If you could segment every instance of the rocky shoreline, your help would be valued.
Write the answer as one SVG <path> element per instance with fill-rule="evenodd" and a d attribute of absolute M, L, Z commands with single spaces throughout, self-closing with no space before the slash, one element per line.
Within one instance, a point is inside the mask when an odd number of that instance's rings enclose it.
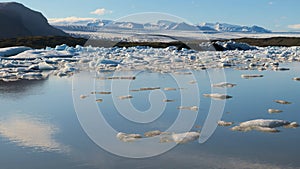
<path fill-rule="evenodd" d="M 25 46 L 33 48 L 38 49 L 49 47 L 54 47 L 58 45 L 64 44 L 75 47 L 77 45 L 84 46 L 88 41 L 88 45 L 99 47 L 114 47 L 112 46 L 122 47 L 148 46 L 155 48 L 165 48 L 171 46 L 175 46 L 179 49 L 185 48 L 189 49 L 199 45 L 201 43 L 209 43 L 210 41 L 203 41 L 198 40 L 183 42 L 179 41 L 165 42 L 127 42 L 123 41 L 119 42 L 106 40 L 89 40 L 84 38 L 80 38 L 60 36 L 36 36 L 32 37 L 22 37 L 6 39 L 0 39 L 0 48 L 6 47 L 19 46 Z M 300 46 L 300 38 L 294 37 L 275 37 L 271 38 L 249 38 L 231 39 L 231 41 L 238 43 L 245 43 L 251 46 L 263 47 L 272 46 L 281 46 L 285 47 Z M 220 48 L 220 46 L 216 45 L 216 42 L 225 42 L 229 40 L 214 40 L 210 42 L 214 45 L 214 46 L 217 51 L 221 51 L 225 49 Z"/>

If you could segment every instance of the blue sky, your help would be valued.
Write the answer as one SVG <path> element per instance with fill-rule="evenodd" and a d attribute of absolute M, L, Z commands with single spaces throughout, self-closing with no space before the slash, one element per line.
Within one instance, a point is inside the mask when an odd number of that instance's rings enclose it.
<path fill-rule="evenodd" d="M 92 17 L 103 19 L 110 19 L 114 20 L 130 14 L 144 12 L 160 12 L 169 13 L 183 18 L 192 23 L 211 22 L 220 22 L 244 25 L 258 25 L 276 31 L 291 31 L 300 30 L 300 0 L 212 0 L 214 1 L 206 0 L 138 0 L 53 0 L 49 1 L 45 0 L 18 0 L 17 2 L 22 3 L 31 8 L 40 11 L 48 18 L 61 18 L 73 16 L 82 18 L 87 17 L 91 18 Z M 94 11 L 94 14 L 90 13 Z"/>

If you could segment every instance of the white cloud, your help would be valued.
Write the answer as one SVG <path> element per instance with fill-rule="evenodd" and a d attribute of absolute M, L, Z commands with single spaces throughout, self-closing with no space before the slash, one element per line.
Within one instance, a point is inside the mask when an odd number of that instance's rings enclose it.
<path fill-rule="evenodd" d="M 83 18 L 77 17 L 71 16 L 73 17 L 59 18 L 52 18 L 48 19 L 48 22 L 53 25 L 66 25 L 70 24 L 75 25 L 84 25 L 90 22 L 92 22 L 96 20 L 95 18 Z"/>
<path fill-rule="evenodd" d="M 271 1 L 267 4 L 271 5 L 275 4 Z"/>
<path fill-rule="evenodd" d="M 59 18 L 51 18 L 47 20 L 50 22 L 60 22 L 65 21 L 72 22 L 83 21 L 87 21 L 94 20 L 94 18 L 84 18 L 76 17 L 72 16 L 74 17 Z"/>
<path fill-rule="evenodd" d="M 300 24 L 296 24 L 292 25 L 288 25 L 288 28 L 293 29 L 300 29 Z"/>
<path fill-rule="evenodd" d="M 96 10 L 91 12 L 91 14 L 100 15 L 109 14 L 107 13 L 111 13 L 113 12 L 104 8 L 98 8 L 100 9 L 96 9 Z"/>

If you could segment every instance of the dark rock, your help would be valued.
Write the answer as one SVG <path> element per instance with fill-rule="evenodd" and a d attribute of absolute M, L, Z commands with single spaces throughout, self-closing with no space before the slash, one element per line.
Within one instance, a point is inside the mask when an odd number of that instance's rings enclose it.
<path fill-rule="evenodd" d="M 9 38 L 23 37 L 32 36 L 70 36 L 64 32 L 49 25 L 47 19 L 39 12 L 34 11 L 28 8 L 21 4 L 14 2 L 9 2 L 7 3 L 0 3 L 0 23 L 2 23 L 0 29 L 0 39 Z"/>

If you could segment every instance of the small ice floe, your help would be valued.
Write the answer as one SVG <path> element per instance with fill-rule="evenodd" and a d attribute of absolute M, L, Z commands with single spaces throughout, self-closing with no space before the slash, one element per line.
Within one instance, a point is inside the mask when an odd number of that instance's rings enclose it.
<path fill-rule="evenodd" d="M 259 74 L 244 74 L 240 76 L 245 79 L 255 78 L 264 77 L 263 75 Z"/>
<path fill-rule="evenodd" d="M 293 104 L 291 102 L 283 100 L 275 100 L 273 101 L 279 104 Z"/>
<path fill-rule="evenodd" d="M 88 97 L 87 95 L 80 95 L 80 99 L 84 99 Z"/>
<path fill-rule="evenodd" d="M 91 92 L 91 94 L 95 94 L 104 95 L 108 95 L 112 93 L 113 92 L 103 91 L 101 92 Z"/>
<path fill-rule="evenodd" d="M 189 84 L 196 84 L 198 82 L 194 80 L 191 81 L 189 81 Z"/>
<path fill-rule="evenodd" d="M 119 99 L 123 100 L 126 99 L 132 99 L 134 97 L 132 95 L 129 95 L 125 96 L 119 96 Z"/>
<path fill-rule="evenodd" d="M 42 80 L 47 78 L 49 76 L 45 76 L 41 73 L 29 72 L 27 73 L 25 73 L 18 76 L 20 78 L 18 79 L 29 80 Z"/>
<path fill-rule="evenodd" d="M 57 69 L 53 66 L 45 62 L 42 62 L 38 64 L 38 69 L 43 71 L 46 70 L 53 70 Z"/>
<path fill-rule="evenodd" d="M 202 127 L 199 125 L 197 125 L 193 128 L 197 128 L 198 129 Z"/>
<path fill-rule="evenodd" d="M 297 77 L 293 78 L 293 80 L 298 81 L 300 81 L 300 77 Z"/>
<path fill-rule="evenodd" d="M 216 84 L 212 84 L 212 87 L 218 87 L 225 88 L 223 87 L 230 88 L 234 87 L 237 85 L 235 84 L 224 82 L 221 83 Z"/>
<path fill-rule="evenodd" d="M 265 132 L 279 132 L 279 130 L 275 128 L 280 127 L 291 128 L 295 128 L 299 126 L 296 122 L 291 122 L 282 120 L 264 119 L 258 119 L 256 120 L 252 120 L 240 123 L 240 125 L 238 126 L 232 127 L 231 130 L 236 131 L 242 131 L 246 132 L 248 131 L 255 130 Z"/>
<path fill-rule="evenodd" d="M 264 75 L 256 74 L 244 74 L 240 76 L 243 77 L 241 78 L 248 79 L 260 77 L 264 77 Z"/>
<path fill-rule="evenodd" d="M 138 89 L 141 91 L 153 90 L 157 90 L 161 88 L 159 87 L 145 87 L 143 88 Z"/>
<path fill-rule="evenodd" d="M 177 134 L 175 133 L 165 136 L 161 138 L 160 139 L 160 143 L 168 143 L 173 142 L 177 143 L 182 144 L 190 142 L 197 140 L 200 136 L 200 133 L 196 132 L 186 132 L 184 133 L 177 133 Z"/>
<path fill-rule="evenodd" d="M 66 59 L 74 57 L 74 54 L 70 52 L 66 51 L 47 50 L 41 49 L 37 49 L 35 50 L 28 50 L 24 52 L 23 52 L 11 57 L 10 58 L 18 60 L 33 60 L 39 58 L 55 58 Z"/>
<path fill-rule="evenodd" d="M 115 136 L 121 141 L 126 142 L 133 142 L 137 140 L 138 139 L 142 138 L 143 137 L 139 134 L 128 134 L 120 132 Z"/>
<path fill-rule="evenodd" d="M 208 97 L 219 100 L 223 100 L 232 98 L 232 96 L 224 94 L 214 93 L 212 94 L 203 94 L 204 97 Z"/>
<path fill-rule="evenodd" d="M 286 71 L 290 70 L 290 68 L 278 67 L 274 67 L 274 69 L 272 70 L 279 71 Z"/>
<path fill-rule="evenodd" d="M 144 133 L 145 138 L 146 137 L 152 137 L 157 136 L 162 134 L 164 132 L 162 132 L 158 130 L 153 130 L 155 131 L 151 131 Z"/>
<path fill-rule="evenodd" d="M 163 102 L 175 102 L 175 100 L 168 99 L 164 99 Z"/>
<path fill-rule="evenodd" d="M 134 80 L 137 78 L 134 76 L 115 76 L 111 77 L 102 77 L 96 79 L 103 80 Z"/>
<path fill-rule="evenodd" d="M 219 121 L 218 120 L 218 125 L 221 126 L 230 126 L 234 124 L 233 122 Z"/>
<path fill-rule="evenodd" d="M 192 75 L 192 73 L 190 72 L 174 72 L 174 74 L 181 75 Z"/>
<path fill-rule="evenodd" d="M 280 113 L 284 111 L 277 109 L 268 109 L 268 112 L 272 114 L 273 113 Z"/>
<path fill-rule="evenodd" d="M 178 89 L 174 88 L 164 88 L 165 91 L 176 91 Z"/>
<path fill-rule="evenodd" d="M 178 109 L 183 110 L 189 110 L 194 111 L 198 111 L 199 108 L 196 106 L 181 106 L 179 107 L 178 108 Z"/>
<path fill-rule="evenodd" d="M 103 99 L 97 99 L 96 102 L 101 103 L 103 102 Z"/>
<path fill-rule="evenodd" d="M 141 90 L 139 89 L 134 89 L 130 90 L 130 92 L 139 92 Z"/>
<path fill-rule="evenodd" d="M 113 60 L 105 59 L 100 62 L 100 63 L 106 65 L 117 66 L 122 63 L 120 62 L 122 61 Z"/>

